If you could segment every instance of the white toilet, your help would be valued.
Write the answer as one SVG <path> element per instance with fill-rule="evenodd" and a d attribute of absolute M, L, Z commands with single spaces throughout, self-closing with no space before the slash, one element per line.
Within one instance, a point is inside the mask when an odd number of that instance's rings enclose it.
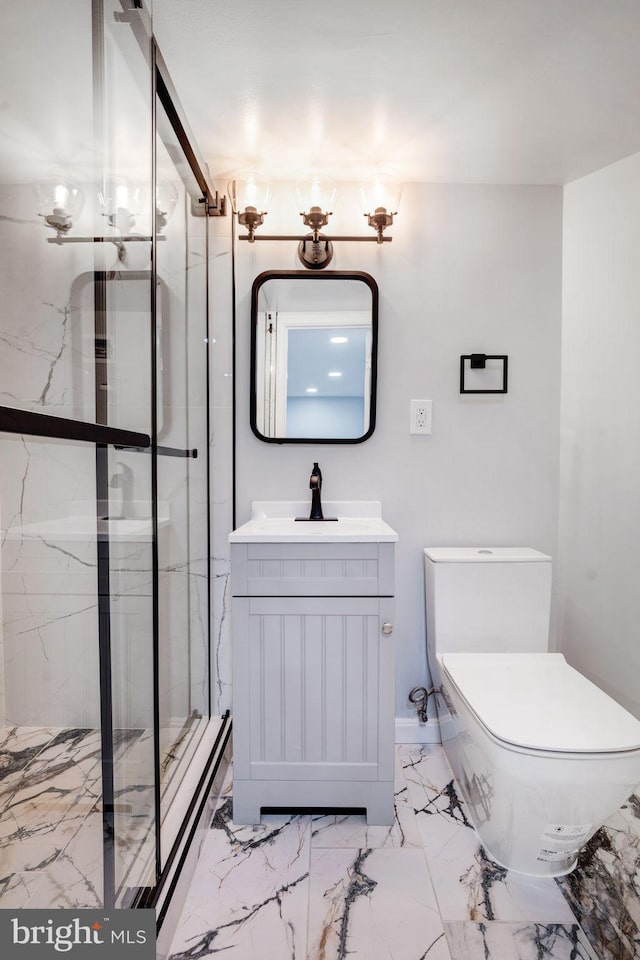
<path fill-rule="evenodd" d="M 567 663 L 561 654 L 547 652 L 551 589 L 551 558 L 530 548 L 435 548 L 424 549 L 428 653 L 443 746 L 487 855 L 505 867 L 532 876 L 558 876 L 570 872 L 576 865 L 578 851 L 612 813 L 619 809 L 640 782 L 640 722 Z"/>

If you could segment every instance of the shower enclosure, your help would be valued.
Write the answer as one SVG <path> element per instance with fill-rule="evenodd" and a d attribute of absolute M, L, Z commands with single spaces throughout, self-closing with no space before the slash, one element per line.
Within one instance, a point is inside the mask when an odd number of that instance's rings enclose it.
<path fill-rule="evenodd" d="M 150 7 L 139 0 L 29 0 L 1 13 L 3 40 L 0 169 L 0 694 L 0 907 L 125 907 L 154 902 L 194 811 L 194 798 L 205 789 L 229 723 L 212 706 L 211 689 L 209 459 L 208 215 L 220 213 L 221 203 L 197 155 L 153 38 Z"/>

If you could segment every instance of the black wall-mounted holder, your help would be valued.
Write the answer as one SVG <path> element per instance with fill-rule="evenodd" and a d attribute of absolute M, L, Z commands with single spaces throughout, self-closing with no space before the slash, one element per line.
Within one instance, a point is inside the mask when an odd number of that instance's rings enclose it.
<path fill-rule="evenodd" d="M 460 356 L 460 394 L 506 394 L 508 390 L 508 355 L 491 355 L 474 353 L 476 354 L 464 355 Z M 470 370 L 487 370 L 487 361 L 500 361 L 502 366 L 502 379 L 500 387 L 474 388 L 467 387 L 465 380 L 466 373 Z M 491 382 L 491 376 L 488 381 Z"/>

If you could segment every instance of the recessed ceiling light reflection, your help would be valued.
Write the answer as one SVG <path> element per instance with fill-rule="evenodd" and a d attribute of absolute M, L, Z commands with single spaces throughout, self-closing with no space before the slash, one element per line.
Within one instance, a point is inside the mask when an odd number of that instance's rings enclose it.
<path fill-rule="evenodd" d="M 342 376 L 342 372 L 336 371 L 330 371 L 328 374 L 329 377 L 334 377 L 332 378 L 340 377 Z"/>
<path fill-rule="evenodd" d="M 306 390 L 307 393 L 317 393 L 318 391 L 319 390 L 315 387 L 307 387 Z"/>
<path fill-rule="evenodd" d="M 348 342 L 348 338 L 343 336 L 337 336 L 330 338 L 330 342 L 333 343 L 340 344 Z"/>

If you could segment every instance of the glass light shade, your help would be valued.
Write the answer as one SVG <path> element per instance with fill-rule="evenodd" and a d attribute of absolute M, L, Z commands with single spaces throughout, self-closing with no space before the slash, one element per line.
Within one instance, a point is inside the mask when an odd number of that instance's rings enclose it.
<path fill-rule="evenodd" d="M 81 190 L 60 179 L 53 179 L 35 184 L 35 189 L 38 200 L 41 215 L 45 217 L 53 213 L 72 218 L 78 216 L 82 209 L 84 197 Z"/>
<path fill-rule="evenodd" d="M 337 190 L 335 182 L 327 177 L 314 176 L 307 180 L 296 183 L 296 192 L 301 212 L 308 212 L 315 206 L 324 212 L 334 212 L 337 196 Z"/>
<path fill-rule="evenodd" d="M 378 209 L 394 214 L 398 211 L 402 188 L 400 184 L 389 175 L 380 173 L 364 181 L 360 186 L 360 201 L 363 214 L 374 214 Z"/>
<path fill-rule="evenodd" d="M 121 232 L 126 233 L 135 225 L 136 219 L 145 215 L 150 216 L 149 199 L 149 191 L 147 186 L 129 182 L 120 179 L 106 186 L 105 190 L 98 193 L 98 199 L 104 215 L 109 219 L 110 225 L 117 227 Z"/>
<path fill-rule="evenodd" d="M 257 211 L 267 213 L 271 195 L 269 184 L 256 178 L 251 174 L 243 174 L 235 178 L 235 197 L 234 208 L 235 212 L 241 212 L 249 208 L 253 208 Z M 232 182 L 229 186 L 229 194 L 233 198 L 234 194 Z"/>
<path fill-rule="evenodd" d="M 160 181 L 156 186 L 156 206 L 161 209 L 168 219 L 173 213 L 177 205 L 179 198 L 179 193 L 175 184 L 170 181 Z"/>
<path fill-rule="evenodd" d="M 151 219 L 151 194 L 148 185 L 122 179 L 118 179 L 106 185 L 105 190 L 98 193 L 98 201 L 102 210 L 102 215 L 107 218 L 107 222 L 119 232 L 124 235 L 131 233 L 136 225 L 140 230 L 144 224 L 143 234 L 149 232 Z"/>
<path fill-rule="evenodd" d="M 159 181 L 156 186 L 156 231 L 160 233 L 173 214 L 179 201 L 179 192 L 175 184 L 170 181 Z"/>

